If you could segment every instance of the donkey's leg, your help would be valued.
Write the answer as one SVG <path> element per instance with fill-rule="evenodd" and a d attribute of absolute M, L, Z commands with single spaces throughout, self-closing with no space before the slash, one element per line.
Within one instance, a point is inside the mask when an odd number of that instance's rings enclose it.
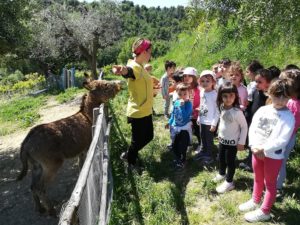
<path fill-rule="evenodd" d="M 40 201 L 39 194 L 38 195 L 40 188 L 40 184 L 43 171 L 43 170 L 40 164 L 36 163 L 33 164 L 32 175 L 32 179 L 31 188 L 34 201 L 36 211 L 41 212 L 39 213 L 44 213 L 46 210 L 42 205 Z"/>
<path fill-rule="evenodd" d="M 39 193 L 39 197 L 40 197 L 42 203 L 46 209 L 47 213 L 52 216 L 56 216 L 56 212 L 54 207 L 52 203 L 46 194 L 46 184 L 47 184 L 54 180 L 55 177 L 59 168 L 62 166 L 64 160 L 60 159 L 52 160 L 52 161 L 48 161 L 46 165 L 43 165 L 43 172 L 41 182 L 41 188 Z"/>
<path fill-rule="evenodd" d="M 78 156 L 79 171 L 80 172 L 82 168 L 86 158 L 87 152 L 88 151 L 85 151 L 81 152 Z"/>

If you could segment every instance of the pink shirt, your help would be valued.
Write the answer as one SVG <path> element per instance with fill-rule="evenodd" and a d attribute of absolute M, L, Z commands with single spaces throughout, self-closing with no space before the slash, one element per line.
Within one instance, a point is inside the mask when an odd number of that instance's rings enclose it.
<path fill-rule="evenodd" d="M 240 108 L 244 111 L 246 109 L 248 100 L 248 95 L 247 88 L 242 84 L 237 88 L 238 90 L 239 97 L 240 103 Z"/>
<path fill-rule="evenodd" d="M 199 109 L 200 101 L 200 91 L 198 87 L 194 89 L 193 90 L 193 103 L 192 101 L 193 108 L 192 117 L 193 119 L 197 119 L 199 112 L 200 111 L 195 109 Z"/>
<path fill-rule="evenodd" d="M 293 98 L 288 101 L 287 106 L 294 116 L 295 118 L 295 127 L 293 133 L 294 134 L 295 134 L 300 126 L 300 100 L 298 99 L 293 99 Z"/>

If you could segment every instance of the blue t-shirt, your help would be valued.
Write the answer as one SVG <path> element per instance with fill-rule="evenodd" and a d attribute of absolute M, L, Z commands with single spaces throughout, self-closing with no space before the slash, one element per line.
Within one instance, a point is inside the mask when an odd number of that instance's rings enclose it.
<path fill-rule="evenodd" d="M 191 121 L 192 111 L 192 103 L 189 101 L 185 101 L 183 105 L 182 106 L 180 100 L 176 100 L 173 104 L 173 110 L 171 114 L 171 116 L 169 120 L 169 125 L 171 126 L 180 127 L 185 125 L 189 122 Z"/>

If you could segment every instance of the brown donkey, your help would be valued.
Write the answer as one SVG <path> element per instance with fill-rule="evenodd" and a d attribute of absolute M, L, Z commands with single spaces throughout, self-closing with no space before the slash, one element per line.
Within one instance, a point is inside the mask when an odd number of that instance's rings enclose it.
<path fill-rule="evenodd" d="M 84 83 L 84 87 L 90 91 L 83 96 L 80 111 L 73 115 L 66 118 L 45 124 L 42 124 L 32 128 L 22 143 L 21 147 L 20 156 L 23 166 L 22 170 L 17 179 L 20 180 L 27 174 L 28 166 L 28 161 L 32 166 L 32 179 L 31 188 L 36 210 L 42 213 L 46 211 L 47 214 L 55 216 L 56 214 L 54 207 L 46 195 L 46 184 L 53 180 L 58 170 L 62 166 L 64 159 L 74 157 L 86 152 L 88 149 L 92 139 L 92 133 L 91 129 L 93 117 L 93 108 L 97 107 L 102 103 L 107 102 L 109 99 L 114 97 L 121 89 L 121 81 L 98 81 L 96 80 L 88 83 Z"/>

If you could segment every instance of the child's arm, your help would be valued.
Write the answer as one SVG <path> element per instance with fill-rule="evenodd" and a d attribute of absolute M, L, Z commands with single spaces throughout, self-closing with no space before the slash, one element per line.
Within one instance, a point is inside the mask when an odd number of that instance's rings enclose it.
<path fill-rule="evenodd" d="M 286 119 L 279 122 L 278 126 L 276 126 L 272 132 L 271 136 L 268 138 L 267 142 L 263 144 L 262 148 L 263 148 L 265 152 L 283 149 L 285 149 L 285 148 L 289 141 L 293 131 L 295 122 L 293 117 L 289 118 L 286 118 Z"/>
<path fill-rule="evenodd" d="M 240 150 L 244 150 L 244 143 L 245 145 L 248 130 L 248 126 L 244 115 L 242 111 L 239 110 L 236 115 L 236 119 L 240 126 L 240 135 L 238 141 L 237 149 Z"/>

